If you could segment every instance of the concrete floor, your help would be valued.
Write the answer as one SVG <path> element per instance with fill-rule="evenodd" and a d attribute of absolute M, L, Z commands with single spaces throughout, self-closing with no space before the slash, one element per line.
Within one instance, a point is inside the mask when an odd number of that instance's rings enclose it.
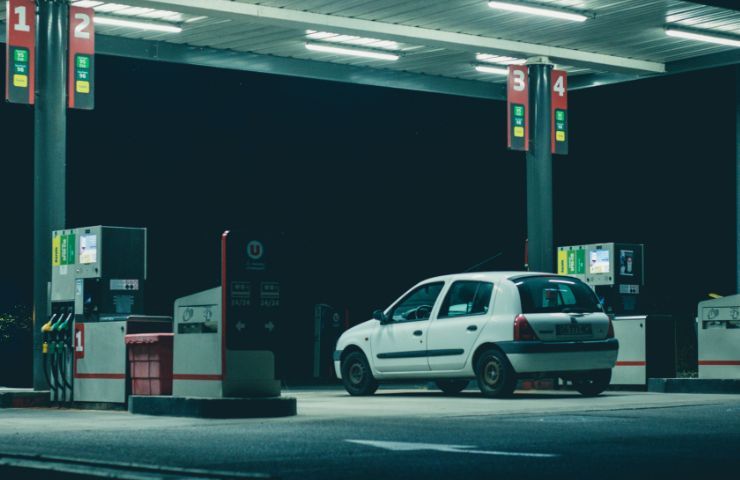
<path fill-rule="evenodd" d="M 571 478 L 576 477 L 635 478 L 670 475 L 674 478 L 690 478 L 697 475 L 725 478 L 727 472 L 740 472 L 740 396 L 611 392 L 593 399 L 567 392 L 519 392 L 513 399 L 487 400 L 471 389 L 454 398 L 423 389 L 381 389 L 374 397 L 351 397 L 338 388 L 318 389 L 291 389 L 283 393 L 297 397 L 299 415 L 291 418 L 222 420 L 141 416 L 120 412 L 43 409 L 0 409 L 0 453 L 35 453 L 100 460 L 113 460 L 159 465 L 270 473 L 288 479 L 375 478 L 507 478 Z"/>

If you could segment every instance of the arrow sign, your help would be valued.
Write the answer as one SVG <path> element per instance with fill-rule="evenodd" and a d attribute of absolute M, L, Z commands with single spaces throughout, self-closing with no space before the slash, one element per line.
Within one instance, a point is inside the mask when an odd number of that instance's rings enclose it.
<path fill-rule="evenodd" d="M 269 322 L 265 324 L 265 327 L 271 334 L 275 327 L 275 326 L 273 322 L 271 321 L 269 321 Z"/>
<path fill-rule="evenodd" d="M 513 456 L 536 458 L 551 458 L 560 457 L 556 454 L 531 453 L 523 452 L 514 452 L 494 451 L 474 450 L 476 446 L 437 444 L 423 443 L 401 442 L 362 440 L 354 440 L 348 439 L 347 442 L 371 446 L 393 451 L 434 451 L 450 453 L 462 453 L 484 455 Z"/>
<path fill-rule="evenodd" d="M 241 321 L 237 322 L 235 326 L 237 330 L 241 333 L 244 329 L 247 326 L 240 320 Z"/>

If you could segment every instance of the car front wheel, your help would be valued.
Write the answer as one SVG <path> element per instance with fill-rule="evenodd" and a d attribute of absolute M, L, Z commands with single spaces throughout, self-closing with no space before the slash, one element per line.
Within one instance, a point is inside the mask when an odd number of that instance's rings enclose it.
<path fill-rule="evenodd" d="M 574 388 L 580 393 L 585 396 L 596 396 L 602 393 L 610 385 L 612 371 L 609 369 L 595 371 L 581 378 L 577 378 L 573 380 Z"/>
<path fill-rule="evenodd" d="M 516 384 L 516 375 L 505 354 L 499 350 L 495 349 L 490 349 L 483 352 L 478 359 L 476 363 L 476 374 L 479 387 L 484 396 L 489 397 L 503 397 L 510 396 L 514 391 Z"/>
<path fill-rule="evenodd" d="M 371 395 L 377 390 L 378 384 L 373 376 L 367 360 L 363 353 L 356 351 L 348 354 L 342 361 L 341 365 L 342 381 L 346 390 L 352 395 L 356 396 Z"/>

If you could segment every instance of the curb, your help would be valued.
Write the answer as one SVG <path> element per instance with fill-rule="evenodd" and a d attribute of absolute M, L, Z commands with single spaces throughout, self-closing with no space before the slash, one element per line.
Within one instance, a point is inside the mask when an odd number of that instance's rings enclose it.
<path fill-rule="evenodd" d="M 295 398 L 289 397 L 243 398 L 209 398 L 165 396 L 129 396 L 128 411 L 133 414 L 210 418 L 260 418 L 293 416 L 297 414 L 297 402 Z"/>
<path fill-rule="evenodd" d="M 709 394 L 740 394 L 740 379 L 707 379 L 685 378 L 649 378 L 647 388 L 648 392 L 667 393 L 686 393 Z"/>
<path fill-rule="evenodd" d="M 0 391 L 0 408 L 22 408 L 45 407 L 50 407 L 50 391 L 35 391 L 28 389 L 20 389 L 18 390 L 6 390 Z"/>

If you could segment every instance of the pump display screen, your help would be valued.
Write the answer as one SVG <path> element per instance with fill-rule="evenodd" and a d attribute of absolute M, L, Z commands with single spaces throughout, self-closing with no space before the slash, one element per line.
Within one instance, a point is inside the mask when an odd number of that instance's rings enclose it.
<path fill-rule="evenodd" d="M 591 252 L 590 253 L 590 274 L 610 273 L 610 254 L 609 250 L 596 250 Z"/>
<path fill-rule="evenodd" d="M 79 241 L 79 262 L 82 264 L 89 264 L 97 262 L 97 234 L 85 234 L 80 236 Z"/>

